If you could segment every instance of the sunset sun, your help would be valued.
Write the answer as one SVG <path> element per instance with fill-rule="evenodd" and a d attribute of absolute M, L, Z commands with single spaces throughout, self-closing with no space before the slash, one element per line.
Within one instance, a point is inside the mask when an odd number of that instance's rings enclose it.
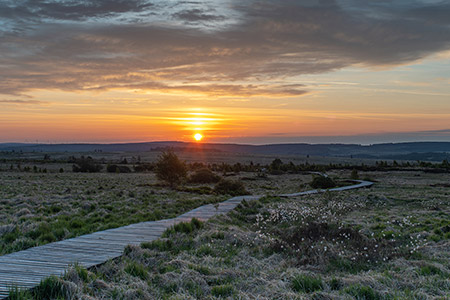
<path fill-rule="evenodd" d="M 203 135 L 199 133 L 197 133 L 194 135 L 194 139 L 197 141 L 201 141 L 203 139 Z"/>

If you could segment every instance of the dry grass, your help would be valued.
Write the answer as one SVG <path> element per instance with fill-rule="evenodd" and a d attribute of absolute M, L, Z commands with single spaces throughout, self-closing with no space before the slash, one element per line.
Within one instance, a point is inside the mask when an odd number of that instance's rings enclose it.
<path fill-rule="evenodd" d="M 449 189 L 442 187 L 430 187 L 431 184 L 449 182 L 450 175 L 395 173 L 359 174 L 373 178 L 378 182 L 372 189 L 333 194 L 323 194 L 294 199 L 264 198 L 260 201 L 244 203 L 235 211 L 207 222 L 202 228 L 189 233 L 171 231 L 164 239 L 127 248 L 123 257 L 88 271 L 87 281 L 76 278 L 64 278 L 64 284 L 76 289 L 76 298 L 115 299 L 208 299 L 223 298 L 246 299 L 448 299 L 450 295 L 450 244 L 448 228 L 450 220 Z"/>
<path fill-rule="evenodd" d="M 157 180 L 153 174 L 65 173 L 43 173 L 21 172 L 0 172 L 0 240 L 0 254 L 17 251 L 33 246 L 92 232 L 139 222 L 174 217 L 206 203 L 212 203 L 226 199 L 221 195 L 204 195 L 175 191 L 165 187 L 157 185 Z"/>
<path fill-rule="evenodd" d="M 0 165 L 0 186 L 0 255 L 55 241 L 93 232 L 140 222 L 174 217 L 201 205 L 223 201 L 228 196 L 213 194 L 214 184 L 187 184 L 177 190 L 173 190 L 159 184 L 153 173 L 139 173 L 119 174 L 102 172 L 98 173 L 71 173 L 71 164 L 49 164 L 36 164 L 37 171 L 47 169 L 47 173 L 33 171 L 34 164 L 21 164 L 21 172 L 14 163 L 14 169 L 9 171 L 9 164 Z M 311 179 L 311 175 L 269 175 L 265 178 L 260 178 L 253 173 L 243 173 L 236 174 L 227 174 L 226 179 L 237 180 L 243 182 L 246 190 L 253 194 L 275 194 L 283 192 L 293 192 L 308 188 L 307 184 Z M 27 167 L 31 169 L 28 173 L 22 170 Z M 61 168 L 66 171 L 59 174 Z"/>

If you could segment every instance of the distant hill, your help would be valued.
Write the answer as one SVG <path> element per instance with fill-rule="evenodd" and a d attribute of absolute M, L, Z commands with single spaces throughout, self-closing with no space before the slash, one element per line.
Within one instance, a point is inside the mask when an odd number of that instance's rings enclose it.
<path fill-rule="evenodd" d="M 166 141 L 166 142 L 127 143 L 119 144 L 29 144 L 12 143 L 0 144 L 0 151 L 44 152 L 128 152 L 159 151 L 165 148 L 171 147 L 181 151 L 216 151 L 238 153 L 273 155 L 304 155 L 334 157 L 348 157 L 352 156 L 356 158 L 424 160 L 433 160 L 437 161 L 450 158 L 450 142 L 422 142 L 400 143 L 391 143 L 368 145 L 346 144 L 280 144 L 258 145 L 234 144 L 193 143 Z"/>

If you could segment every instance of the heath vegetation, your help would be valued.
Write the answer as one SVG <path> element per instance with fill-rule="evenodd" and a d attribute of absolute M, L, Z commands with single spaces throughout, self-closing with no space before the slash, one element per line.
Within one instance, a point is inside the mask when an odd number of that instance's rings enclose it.
<path fill-rule="evenodd" d="M 360 174 L 372 178 L 378 182 L 372 189 L 335 193 L 331 192 L 289 199 L 268 196 L 257 201 L 244 201 L 235 210 L 204 223 L 197 220 L 179 224 L 166 231 L 161 239 L 127 247 L 122 257 L 86 271 L 81 275 L 73 268 L 67 272 L 72 275 L 59 279 L 64 291 L 74 299 L 81 298 L 110 299 L 336 299 L 447 299 L 450 294 L 450 228 L 449 189 L 441 186 L 450 179 L 449 175 L 442 176 L 426 173 L 385 173 L 375 172 Z"/>
<path fill-rule="evenodd" d="M 181 223 L 167 230 L 161 238 L 126 248 L 123 256 L 88 270 L 76 265 L 70 268 L 62 278 L 50 277 L 30 292 L 11 288 L 10 299 L 225 299 L 447 299 L 450 294 L 450 229 L 449 188 L 450 176 L 444 164 L 377 162 L 371 165 L 321 165 L 285 163 L 280 158 L 266 164 L 252 163 L 214 163 L 186 162 L 169 150 L 154 161 L 145 162 L 135 158 L 122 158 L 110 161 L 85 157 L 68 162 L 36 161 L 7 161 L 0 165 L 0 246 L 3 254 L 87 233 L 139 222 L 175 217 L 200 205 L 222 201 L 233 195 L 268 195 L 258 201 L 243 201 L 235 210 L 204 223 L 195 219 L 188 223 Z M 370 189 L 334 193 L 327 190 L 321 194 L 285 199 L 274 195 L 318 188 L 324 189 L 347 184 L 346 178 L 373 180 L 376 184 Z M 173 172 L 178 173 L 175 178 L 159 174 Z M 89 171 L 72 172 L 72 166 Z M 318 175 L 325 170 L 328 176 Z"/>

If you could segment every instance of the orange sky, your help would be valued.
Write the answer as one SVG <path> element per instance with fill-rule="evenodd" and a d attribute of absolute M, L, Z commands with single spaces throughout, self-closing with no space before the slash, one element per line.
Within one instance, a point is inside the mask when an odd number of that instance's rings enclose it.
<path fill-rule="evenodd" d="M 278 142 L 359 142 L 433 140 L 450 140 L 450 31 L 446 19 L 428 13 L 445 9 L 423 0 L 373 4 L 354 0 L 319 1 L 253 2 L 218 1 L 180 2 L 176 5 L 130 0 L 126 5 L 101 1 L 95 5 L 72 6 L 59 0 L 51 0 L 52 6 L 40 7 L 38 2 L 16 2 L 0 3 L 0 10 L 16 12 L 0 17 L 0 78 L 0 142 L 130 142 L 171 140 L 192 141 L 195 133 L 201 133 L 207 142 L 273 143 Z M 28 10 L 35 13 L 18 15 Z"/>

